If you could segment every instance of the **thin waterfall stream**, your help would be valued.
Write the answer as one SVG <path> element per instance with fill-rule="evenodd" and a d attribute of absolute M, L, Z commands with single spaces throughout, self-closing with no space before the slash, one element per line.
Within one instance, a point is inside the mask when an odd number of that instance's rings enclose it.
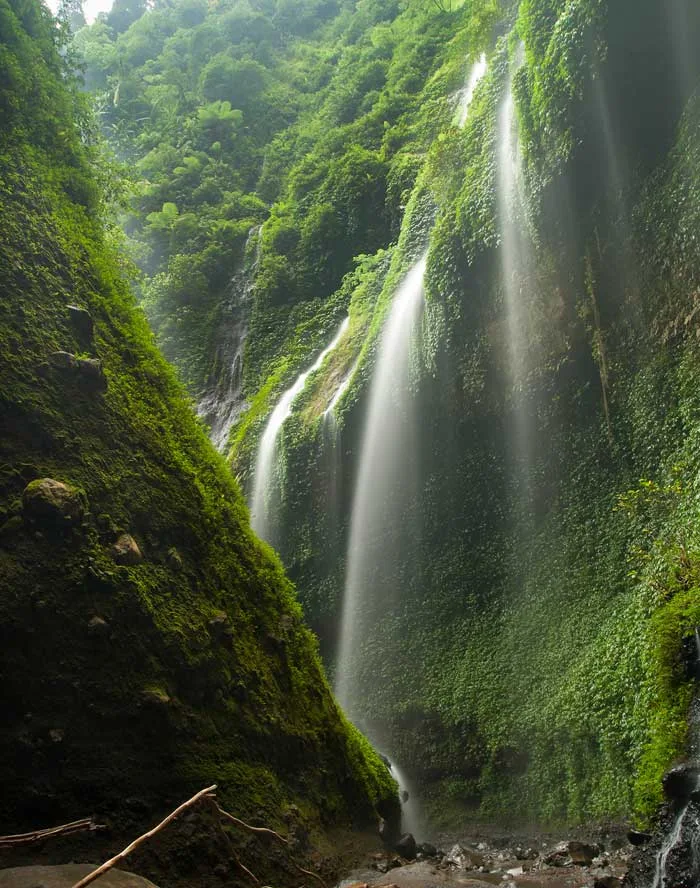
<path fill-rule="evenodd" d="M 299 375 L 292 386 L 283 393 L 272 412 L 265 428 L 259 444 L 255 467 L 253 488 L 250 505 L 252 527 L 260 537 L 272 543 L 275 530 L 274 511 L 274 504 L 271 500 L 274 486 L 278 438 L 283 425 L 291 413 L 294 402 L 303 389 L 309 376 L 320 368 L 327 355 L 336 347 L 347 330 L 350 319 L 346 317 L 341 324 L 335 336 L 329 344 L 318 356 L 313 365 Z"/>

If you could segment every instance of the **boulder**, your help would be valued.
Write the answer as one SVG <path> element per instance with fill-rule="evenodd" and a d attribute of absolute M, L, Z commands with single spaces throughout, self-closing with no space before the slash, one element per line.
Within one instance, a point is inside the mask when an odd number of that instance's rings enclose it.
<path fill-rule="evenodd" d="M 407 860 L 413 860 L 416 858 L 417 850 L 416 842 L 414 836 L 410 833 L 404 833 L 396 843 L 394 847 L 397 853 Z"/>
<path fill-rule="evenodd" d="M 122 533 L 112 548 L 112 556 L 117 564 L 128 566 L 133 566 L 143 561 L 143 556 L 138 545 L 132 536 L 127 533 Z"/>
<path fill-rule="evenodd" d="M 610 875 L 606 875 L 595 878 L 593 888 L 619 888 L 622 884 L 622 880 L 616 876 Z"/>
<path fill-rule="evenodd" d="M 65 351 L 56 351 L 49 356 L 49 363 L 54 367 L 58 369 L 64 369 L 68 370 L 76 368 L 76 359 L 73 354 Z"/>
<path fill-rule="evenodd" d="M 633 830 L 630 830 L 627 834 L 628 841 L 635 847 L 640 847 L 648 844 L 652 837 L 650 833 Z"/>
<path fill-rule="evenodd" d="M 700 773 L 698 769 L 686 763 L 676 766 L 668 771 L 663 777 L 662 782 L 664 794 L 669 801 L 680 802 L 686 802 L 694 791 L 698 788 Z"/>
<path fill-rule="evenodd" d="M 461 845 L 455 844 L 446 855 L 445 859 L 447 863 L 462 869 L 473 869 L 478 868 L 484 865 L 484 856 L 478 852 L 465 850 Z"/>
<path fill-rule="evenodd" d="M 67 306 L 70 319 L 78 337 L 84 345 L 91 342 L 93 338 L 93 320 L 88 310 L 83 307 L 72 304 Z"/>
<path fill-rule="evenodd" d="M 423 842 L 417 846 L 417 851 L 422 854 L 426 857 L 436 857 L 438 853 L 436 846 L 428 842 Z"/>
<path fill-rule="evenodd" d="M 33 866 L 9 868 L 0 870 L 0 888 L 70 888 L 96 868 L 94 864 L 70 864 L 57 866 Z M 99 878 L 100 888 L 157 888 L 154 884 L 146 879 L 133 874 L 112 868 Z"/>
<path fill-rule="evenodd" d="M 577 841 L 569 841 L 567 844 L 567 850 L 573 864 L 579 866 L 583 866 L 587 867 L 591 865 L 594 859 L 599 855 L 601 850 L 599 846 Z"/>
<path fill-rule="evenodd" d="M 107 381 L 103 369 L 102 363 L 99 359 L 93 358 L 76 358 L 76 368 L 80 375 L 90 387 L 100 390 L 106 389 L 107 385 Z"/>
<path fill-rule="evenodd" d="M 22 498 L 24 517 L 35 525 L 61 527 L 70 526 L 80 521 L 85 513 L 85 501 L 84 494 L 79 490 L 66 483 L 49 478 L 33 480 L 24 489 Z"/>

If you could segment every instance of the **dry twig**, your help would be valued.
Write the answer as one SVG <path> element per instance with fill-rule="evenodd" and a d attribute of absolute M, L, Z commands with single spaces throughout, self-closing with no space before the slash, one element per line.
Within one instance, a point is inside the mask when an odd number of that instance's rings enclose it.
<path fill-rule="evenodd" d="M 120 862 L 145 841 L 153 836 L 175 819 L 178 815 L 204 797 L 210 796 L 217 789 L 216 784 L 202 790 L 182 804 L 155 827 L 135 840 L 121 852 L 90 873 L 73 886 L 73 888 L 83 888 Z"/>
<path fill-rule="evenodd" d="M 26 844 L 29 844 L 57 836 L 68 835 L 82 831 L 94 831 L 100 829 L 105 829 L 104 825 L 95 823 L 93 819 L 89 818 L 83 818 L 83 819 L 66 824 L 41 830 L 37 830 L 27 833 L 12 835 L 0 836 L 0 849 L 6 847 L 13 847 Z"/>

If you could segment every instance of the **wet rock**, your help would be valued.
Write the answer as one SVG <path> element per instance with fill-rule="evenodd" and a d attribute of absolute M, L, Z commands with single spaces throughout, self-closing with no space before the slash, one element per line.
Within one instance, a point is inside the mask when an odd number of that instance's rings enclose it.
<path fill-rule="evenodd" d="M 89 312 L 86 308 L 72 304 L 67 306 L 70 319 L 78 337 L 83 344 L 91 343 L 93 337 L 93 320 Z"/>
<path fill-rule="evenodd" d="M 138 545 L 132 536 L 127 533 L 122 533 L 112 548 L 112 555 L 116 563 L 127 566 L 133 566 L 143 561 L 143 556 Z"/>
<path fill-rule="evenodd" d="M 571 863 L 571 858 L 569 854 L 567 843 L 559 843 L 543 857 L 544 861 L 547 865 L 556 867 L 569 866 Z"/>
<path fill-rule="evenodd" d="M 378 752 L 378 756 L 380 759 L 386 766 L 390 771 L 392 767 L 390 760 L 384 755 Z"/>
<path fill-rule="evenodd" d="M 652 837 L 650 833 L 633 830 L 630 830 L 627 834 L 628 841 L 635 847 L 640 847 L 645 845 L 650 841 Z"/>
<path fill-rule="evenodd" d="M 590 866 L 595 858 L 599 855 L 601 850 L 599 846 L 582 842 L 574 841 L 567 842 L 567 850 L 573 864 L 586 867 Z"/>
<path fill-rule="evenodd" d="M 446 862 L 454 866 L 464 869 L 475 869 L 484 865 L 484 856 L 474 851 L 469 851 L 465 849 L 459 844 L 455 844 L 446 855 Z"/>
<path fill-rule="evenodd" d="M 73 525 L 81 520 L 85 511 L 85 501 L 82 492 L 68 484 L 49 478 L 44 478 L 30 482 L 24 489 L 22 498 L 24 515 L 31 523 L 56 527 Z"/>
<path fill-rule="evenodd" d="M 595 878 L 593 888 L 619 888 L 622 884 L 622 880 L 616 876 L 610 875 L 606 875 Z"/>
<path fill-rule="evenodd" d="M 665 796 L 669 801 L 684 802 L 688 800 L 693 792 L 698 788 L 700 773 L 696 768 L 685 763 L 674 767 L 667 772 L 662 779 L 662 783 Z"/>
<path fill-rule="evenodd" d="M 397 852 L 403 857 L 408 860 L 415 860 L 417 852 L 417 845 L 414 837 L 410 832 L 402 835 L 394 847 Z"/>
<path fill-rule="evenodd" d="M 423 842 L 417 846 L 417 851 L 422 854 L 426 857 L 436 857 L 438 852 L 436 847 L 432 844 L 428 842 Z"/>
<path fill-rule="evenodd" d="M 519 860 L 534 860 L 539 856 L 537 851 L 530 847 L 524 848 L 521 846 L 519 846 L 514 849 L 515 858 Z"/>

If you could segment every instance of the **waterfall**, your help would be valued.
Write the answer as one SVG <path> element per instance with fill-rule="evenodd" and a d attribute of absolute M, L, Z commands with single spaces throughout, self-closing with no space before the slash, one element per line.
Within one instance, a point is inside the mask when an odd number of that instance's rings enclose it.
<path fill-rule="evenodd" d="M 466 122 L 470 105 L 477 85 L 486 72 L 487 65 L 485 54 L 482 54 L 479 59 L 472 67 L 464 87 L 460 92 L 455 121 L 460 128 L 463 128 Z"/>
<path fill-rule="evenodd" d="M 218 451 L 225 449 L 231 427 L 239 415 L 242 405 L 242 369 L 243 351 L 247 334 L 247 311 L 261 252 L 260 226 L 254 226 L 249 233 L 245 246 L 241 265 L 232 278 L 229 286 L 231 298 L 223 310 L 223 317 L 215 352 L 214 369 L 208 381 L 207 388 L 198 400 L 197 413 L 210 428 L 210 439 Z"/>
<path fill-rule="evenodd" d="M 422 835 L 423 827 L 415 797 L 412 788 L 404 774 L 395 763 L 390 762 L 390 768 L 399 786 L 399 794 L 401 802 L 401 831 L 404 833 L 412 833 L 414 837 Z"/>
<path fill-rule="evenodd" d="M 651 888 L 665 888 L 666 872 L 666 865 L 669 854 L 676 846 L 680 840 L 682 835 L 683 824 L 690 802 L 688 802 L 681 810 L 675 819 L 673 827 L 664 839 L 662 846 L 656 856 L 656 862 L 654 879 Z"/>
<path fill-rule="evenodd" d="M 332 341 L 319 355 L 313 365 L 300 374 L 292 386 L 284 392 L 271 414 L 260 440 L 255 465 L 253 488 L 250 506 L 251 512 L 251 525 L 258 535 L 272 544 L 275 530 L 274 513 L 276 504 L 273 500 L 278 436 L 284 423 L 291 413 L 294 401 L 303 390 L 307 379 L 311 374 L 320 368 L 325 358 L 338 344 L 348 327 L 349 320 L 346 316 Z"/>
<path fill-rule="evenodd" d="M 346 577 L 336 675 L 336 693 L 342 706 L 352 718 L 358 715 L 357 704 L 362 692 L 356 660 L 361 641 L 362 611 L 367 598 L 375 589 L 377 572 L 382 569 L 388 556 L 386 528 L 399 517 L 391 513 L 391 502 L 396 490 L 405 483 L 401 451 L 406 427 L 411 424 L 412 400 L 409 385 L 411 342 L 423 305 L 423 281 L 426 265 L 425 254 L 408 272 L 395 297 L 382 334 L 371 386 L 358 475 L 353 501 L 347 557 Z"/>
<path fill-rule="evenodd" d="M 532 248 L 527 229 L 527 206 L 523 186 L 522 164 L 512 83 L 509 78 L 506 94 L 499 109 L 497 123 L 497 204 L 501 241 L 501 273 L 504 297 L 507 364 L 513 396 L 513 417 L 511 454 L 514 464 L 514 480 L 522 489 L 521 505 L 525 505 L 529 498 L 530 480 L 533 458 L 533 417 L 525 396 L 528 368 L 527 353 L 531 338 L 527 305 L 528 288 L 534 267 Z M 515 64 L 522 64 L 523 52 L 521 47 Z"/>
<path fill-rule="evenodd" d="M 350 718 L 363 729 L 375 744 L 391 750 L 391 739 L 373 736 L 374 731 L 363 724 L 363 709 L 366 693 L 379 676 L 367 674 L 371 667 L 363 656 L 363 645 L 373 621 L 388 625 L 399 602 L 397 582 L 401 567 L 403 540 L 416 551 L 417 536 L 407 519 L 411 494 L 415 490 L 417 453 L 415 405 L 410 383 L 412 346 L 424 305 L 424 279 L 427 263 L 427 250 L 410 269 L 397 290 L 380 336 L 373 372 L 353 498 L 346 558 L 346 572 L 335 675 L 335 693 Z M 478 82 L 487 69 L 483 57 L 472 69 L 458 109 L 460 126 L 466 122 L 468 108 Z M 403 810 L 404 827 L 411 831 L 420 829 L 417 800 L 411 791 Z M 402 787 L 406 789 L 406 778 L 394 761 L 394 771 Z"/>

